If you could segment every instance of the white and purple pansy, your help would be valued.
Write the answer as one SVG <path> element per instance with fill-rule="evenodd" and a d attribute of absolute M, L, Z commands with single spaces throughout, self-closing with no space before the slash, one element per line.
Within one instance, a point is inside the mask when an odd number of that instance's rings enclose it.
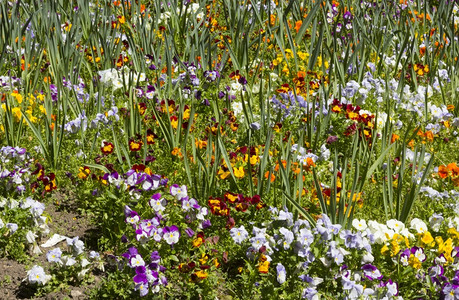
<path fill-rule="evenodd" d="M 181 200 L 186 197 L 187 197 L 187 188 L 185 185 L 179 186 L 178 184 L 174 184 L 170 186 L 170 194 L 175 197 L 176 197 L 177 200 Z"/>
<path fill-rule="evenodd" d="M 383 275 L 381 273 L 378 269 L 378 268 L 371 264 L 365 264 L 362 268 L 364 276 L 370 280 L 375 280 L 375 279 L 379 280 L 382 279 Z"/>
<path fill-rule="evenodd" d="M 152 195 L 151 200 L 150 198 L 149 204 L 155 212 L 161 212 L 165 210 L 167 202 L 166 201 L 161 195 L 160 193 L 155 193 L 157 194 Z"/>
<path fill-rule="evenodd" d="M 180 237 L 180 233 L 178 227 L 174 225 L 170 226 L 168 226 L 164 227 L 163 232 L 163 237 L 166 242 L 170 245 L 176 244 L 178 241 Z"/>

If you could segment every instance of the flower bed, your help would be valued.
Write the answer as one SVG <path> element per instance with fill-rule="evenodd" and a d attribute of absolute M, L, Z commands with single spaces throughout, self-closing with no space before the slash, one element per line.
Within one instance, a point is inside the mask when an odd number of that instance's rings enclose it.
<path fill-rule="evenodd" d="M 452 299 L 459 298 L 459 205 L 459 162 L 457 157 L 459 117 L 458 37 L 459 9 L 458 1 L 228 1 L 123 1 L 0 2 L 0 144 L 0 258 L 17 262 L 25 270 L 22 278 L 0 277 L 0 298 L 28 294 L 32 297 L 70 295 L 98 299 L 130 299 L 138 297 L 173 299 Z"/>

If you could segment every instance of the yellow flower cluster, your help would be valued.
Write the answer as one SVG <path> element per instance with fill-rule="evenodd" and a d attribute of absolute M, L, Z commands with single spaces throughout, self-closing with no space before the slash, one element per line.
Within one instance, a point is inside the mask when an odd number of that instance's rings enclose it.
<path fill-rule="evenodd" d="M 37 102 L 38 103 L 43 103 L 44 99 L 44 94 L 39 94 L 36 96 L 29 94 L 27 95 L 26 100 L 27 102 L 24 101 L 24 96 L 20 94 L 18 90 L 14 90 L 10 95 L 16 102 L 11 103 L 12 107 L 10 109 L 11 113 L 14 118 L 16 122 L 20 122 L 23 118 L 23 123 L 27 125 L 27 123 L 23 116 L 22 112 L 25 111 L 27 117 L 31 122 L 36 123 L 38 122 L 38 117 L 34 115 L 34 110 L 37 106 Z M 38 106 L 41 113 L 45 115 L 46 111 L 42 104 Z M 5 113 L 8 110 L 5 102 L 0 106 Z M 4 127 L 2 125 L 0 130 L 4 131 Z"/>

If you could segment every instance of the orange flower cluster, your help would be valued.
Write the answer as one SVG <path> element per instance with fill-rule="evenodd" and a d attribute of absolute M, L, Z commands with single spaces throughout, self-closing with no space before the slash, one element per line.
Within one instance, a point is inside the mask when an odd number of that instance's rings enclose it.
<path fill-rule="evenodd" d="M 423 141 L 421 142 L 425 143 L 425 140 L 430 141 L 428 142 L 433 142 L 434 139 L 434 135 L 432 131 L 428 131 L 424 132 L 422 130 L 418 130 L 417 135 L 422 138 Z"/>
<path fill-rule="evenodd" d="M 438 175 L 443 179 L 450 178 L 454 184 L 455 186 L 459 186 L 459 166 L 455 163 L 451 163 L 446 166 L 444 165 L 439 166 L 438 171 Z"/>
<path fill-rule="evenodd" d="M 317 72 L 311 71 L 306 72 L 302 71 L 297 72 L 297 76 L 293 78 L 293 82 L 295 83 L 296 93 L 301 95 L 305 95 L 309 92 L 311 95 L 316 91 L 317 91 L 322 83 L 327 83 L 327 79 L 323 76 L 320 76 Z M 289 87 L 288 84 L 284 85 L 282 91 Z"/>
<path fill-rule="evenodd" d="M 251 206 L 255 206 L 257 210 L 262 209 L 265 205 L 261 200 L 260 195 L 255 195 L 252 197 L 245 197 L 241 194 L 237 194 L 229 192 L 225 192 L 224 197 L 210 197 L 208 201 L 209 206 L 213 215 L 228 217 L 227 228 L 230 229 L 235 225 L 235 221 L 230 215 L 230 211 L 245 212 Z"/>

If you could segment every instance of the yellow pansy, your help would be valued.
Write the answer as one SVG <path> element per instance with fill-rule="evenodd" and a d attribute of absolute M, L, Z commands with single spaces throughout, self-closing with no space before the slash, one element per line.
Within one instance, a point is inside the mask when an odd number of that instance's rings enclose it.
<path fill-rule="evenodd" d="M 12 92 L 11 95 L 12 96 L 16 99 L 19 104 L 22 103 L 23 98 L 22 95 L 19 94 L 18 91 L 17 92 L 16 90 Z"/>
<path fill-rule="evenodd" d="M 434 241 L 434 240 L 430 232 L 427 231 L 423 233 L 422 236 L 421 240 L 424 245 L 430 245 L 435 242 Z"/>
<path fill-rule="evenodd" d="M 234 174 L 236 178 L 243 178 L 245 174 L 244 169 L 242 166 L 238 168 L 234 168 Z"/>

